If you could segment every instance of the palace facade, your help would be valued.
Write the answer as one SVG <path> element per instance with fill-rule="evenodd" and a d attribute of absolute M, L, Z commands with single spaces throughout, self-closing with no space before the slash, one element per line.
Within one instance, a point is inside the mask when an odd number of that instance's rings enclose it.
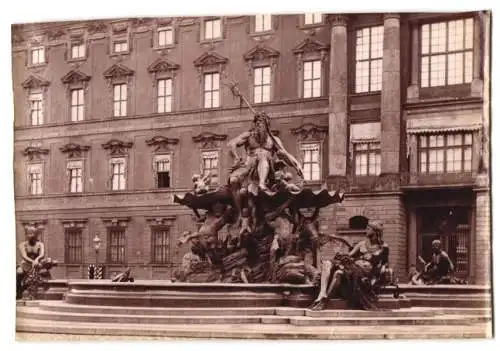
<path fill-rule="evenodd" d="M 172 196 L 191 190 L 191 174 L 212 172 L 212 185 L 225 183 L 231 163 L 226 142 L 251 126 L 252 114 L 234 98 L 225 83 L 233 79 L 258 110 L 265 110 L 272 117 L 272 127 L 287 147 L 303 164 L 306 183 L 313 188 L 324 186 L 347 191 L 344 202 L 321 210 L 321 231 L 345 236 L 350 241 L 360 240 L 368 218 L 384 222 L 384 238 L 391 248 L 391 262 L 403 282 L 410 265 L 417 263 L 418 255 L 429 260 L 431 240 L 439 237 L 456 266 L 456 275 L 477 283 L 490 282 L 490 188 L 489 184 L 490 134 L 489 78 L 490 72 L 490 12 L 461 13 L 315 14 L 130 19 L 13 25 L 12 30 L 12 56 L 15 109 L 14 159 L 17 242 L 24 240 L 24 225 L 37 225 L 48 255 L 61 263 L 54 271 L 54 278 L 86 278 L 88 264 L 102 264 L 107 278 L 129 265 L 137 279 L 169 279 L 188 247 L 176 248 L 177 239 L 184 230 L 197 230 L 190 211 L 172 202 Z M 327 244 L 322 253 L 326 257 L 332 253 Z M 94 239 L 101 241 L 97 251 Z"/>

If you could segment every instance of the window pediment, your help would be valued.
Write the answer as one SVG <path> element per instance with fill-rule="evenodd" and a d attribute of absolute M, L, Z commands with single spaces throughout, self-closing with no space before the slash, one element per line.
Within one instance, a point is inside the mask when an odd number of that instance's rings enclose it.
<path fill-rule="evenodd" d="M 45 149 L 39 146 L 29 146 L 22 151 L 22 155 L 27 157 L 31 161 L 35 159 L 41 159 L 43 155 L 47 155 L 49 153 L 49 149 Z"/>
<path fill-rule="evenodd" d="M 280 54 L 278 51 L 267 46 L 259 44 L 255 47 L 249 51 L 243 56 L 246 61 L 260 61 L 268 59 L 276 59 Z"/>
<path fill-rule="evenodd" d="M 201 144 L 201 148 L 205 149 L 212 148 L 218 148 L 220 140 L 221 141 L 222 141 L 226 140 L 228 136 L 225 134 L 218 134 L 210 132 L 204 132 L 200 134 L 192 137 L 192 139 L 195 143 L 199 143 Z"/>
<path fill-rule="evenodd" d="M 25 230 L 26 230 L 27 227 L 34 227 L 36 231 L 39 231 L 44 229 L 47 223 L 47 221 L 46 219 L 42 219 L 40 220 L 25 220 L 21 222 Z"/>
<path fill-rule="evenodd" d="M 171 227 L 176 219 L 176 216 L 160 216 L 156 217 L 147 217 L 145 218 L 149 226 L 152 227 L 158 226 L 165 227 Z"/>
<path fill-rule="evenodd" d="M 170 138 L 162 136 L 154 136 L 153 138 L 146 140 L 146 144 L 149 146 L 154 146 L 155 148 L 154 152 L 167 152 L 171 151 L 170 145 L 177 145 L 180 139 L 176 138 Z"/>
<path fill-rule="evenodd" d="M 329 49 L 329 45 L 323 44 L 322 42 L 310 39 L 311 38 L 307 38 L 301 42 L 293 49 L 293 53 L 297 55 L 301 55 L 301 56 L 309 54 L 321 54 L 322 56 L 323 57 Z"/>
<path fill-rule="evenodd" d="M 123 155 L 127 154 L 127 149 L 131 148 L 133 146 L 133 142 L 125 142 L 120 140 L 114 139 L 113 139 L 102 145 L 103 149 L 108 150 L 111 156 L 119 155 Z"/>
<path fill-rule="evenodd" d="M 110 227 L 127 227 L 129 222 L 131 221 L 131 217 L 113 217 L 111 218 L 101 218 L 105 226 L 109 228 Z"/>
<path fill-rule="evenodd" d="M 38 76 L 32 75 L 31 75 L 22 83 L 22 87 L 26 89 L 34 89 L 45 88 L 49 86 L 50 82 Z"/>
<path fill-rule="evenodd" d="M 212 66 L 223 65 L 227 64 L 228 60 L 228 59 L 214 52 L 207 52 L 198 57 L 194 62 L 195 67 L 200 68 Z"/>
<path fill-rule="evenodd" d="M 91 78 L 91 77 L 78 70 L 71 70 L 65 75 L 61 78 L 61 81 L 65 84 L 69 84 L 84 83 L 88 82 Z"/>
<path fill-rule="evenodd" d="M 148 67 L 148 72 L 157 74 L 158 73 L 174 71 L 179 69 L 180 65 L 174 63 L 168 60 L 160 58 Z"/>
<path fill-rule="evenodd" d="M 69 143 L 60 148 L 61 153 L 66 153 L 68 154 L 68 158 L 77 158 L 82 157 L 82 154 L 87 151 L 90 150 L 90 146 L 84 146 L 77 144 L 73 143 Z"/>
<path fill-rule="evenodd" d="M 121 64 L 117 63 L 107 69 L 103 74 L 106 79 L 113 79 L 129 77 L 133 75 L 134 71 L 131 69 Z"/>
<path fill-rule="evenodd" d="M 89 221 L 86 219 L 62 219 L 61 222 L 63 226 L 63 228 L 67 229 L 70 228 L 85 228 L 86 224 Z"/>
<path fill-rule="evenodd" d="M 291 130 L 292 134 L 297 135 L 301 141 L 308 140 L 313 140 L 318 141 L 323 140 L 328 133 L 328 126 L 319 126 L 315 124 L 311 123 L 307 123 Z"/>

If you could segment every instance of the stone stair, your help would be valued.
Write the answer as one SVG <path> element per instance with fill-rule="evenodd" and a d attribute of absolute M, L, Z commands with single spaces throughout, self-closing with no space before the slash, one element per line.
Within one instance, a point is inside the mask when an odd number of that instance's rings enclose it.
<path fill-rule="evenodd" d="M 59 301 L 38 301 L 19 304 L 17 308 L 17 332 L 115 335 L 164 336 L 215 338 L 304 338 L 335 339 L 364 338 L 375 339 L 390 332 L 396 338 L 414 338 L 422 335 L 412 335 L 408 330 L 409 326 L 424 328 L 431 337 L 442 337 L 446 335 L 453 337 L 486 337 L 491 334 L 491 310 L 487 308 L 422 308 L 418 307 L 373 311 L 340 310 L 313 311 L 301 308 L 285 307 L 208 308 L 193 307 L 188 308 L 131 307 L 84 305 L 74 305 Z"/>

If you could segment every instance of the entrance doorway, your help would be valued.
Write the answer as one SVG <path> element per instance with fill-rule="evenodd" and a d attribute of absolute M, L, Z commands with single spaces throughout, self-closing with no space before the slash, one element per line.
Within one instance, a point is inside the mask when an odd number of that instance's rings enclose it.
<path fill-rule="evenodd" d="M 428 263 L 432 256 L 432 241 L 437 239 L 441 241 L 442 247 L 448 254 L 455 266 L 455 277 L 465 279 L 469 276 L 471 220 L 471 209 L 467 207 L 435 207 L 431 208 L 421 208 L 417 210 L 418 254 Z"/>

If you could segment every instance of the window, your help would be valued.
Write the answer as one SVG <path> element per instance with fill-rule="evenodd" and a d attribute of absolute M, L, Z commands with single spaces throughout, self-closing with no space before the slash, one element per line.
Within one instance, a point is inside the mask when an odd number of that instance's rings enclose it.
<path fill-rule="evenodd" d="M 255 32 L 263 32 L 270 31 L 271 29 L 271 15 L 269 14 L 267 15 L 256 15 L 255 18 Z"/>
<path fill-rule="evenodd" d="M 173 44 L 173 31 L 172 27 L 164 27 L 158 29 L 158 45 L 159 47 L 163 47 L 168 46 Z"/>
<path fill-rule="evenodd" d="M 31 62 L 33 65 L 44 64 L 45 62 L 45 52 L 44 47 L 35 47 L 31 49 Z"/>
<path fill-rule="evenodd" d="M 254 68 L 254 103 L 270 102 L 271 80 L 271 68 L 269 66 Z"/>
<path fill-rule="evenodd" d="M 43 123 L 43 95 L 40 93 L 30 93 L 29 97 L 30 111 L 30 117 L 31 125 L 33 126 L 42 125 Z"/>
<path fill-rule="evenodd" d="M 216 151 L 206 151 L 201 153 L 202 164 L 201 171 L 203 176 L 211 174 L 211 178 L 210 184 L 218 184 L 219 180 L 219 165 L 218 161 L 219 157 L 219 153 Z"/>
<path fill-rule="evenodd" d="M 85 56 L 85 44 L 83 43 L 72 43 L 71 46 L 71 58 L 74 59 L 84 58 Z"/>
<path fill-rule="evenodd" d="M 215 19 L 213 20 L 209 20 L 205 21 L 204 32 L 204 39 L 208 40 L 212 39 L 216 39 L 221 37 L 221 20 L 219 19 Z"/>
<path fill-rule="evenodd" d="M 73 89 L 75 90 L 71 90 L 71 121 L 75 122 L 78 121 L 82 121 L 84 118 L 84 90 L 82 89 Z"/>
<path fill-rule="evenodd" d="M 42 169 L 43 165 L 41 164 L 32 164 L 28 166 L 28 176 L 29 194 L 32 195 L 41 195 L 42 193 Z"/>
<path fill-rule="evenodd" d="M 170 178 L 171 170 L 171 155 L 155 155 L 154 162 L 154 167 L 156 179 L 156 188 L 170 188 L 171 184 L 171 176 Z"/>
<path fill-rule="evenodd" d="M 320 152 L 320 148 L 318 144 L 302 144 L 301 147 L 302 156 L 303 164 L 303 172 L 305 181 L 317 181 L 321 180 L 321 173 Z"/>
<path fill-rule="evenodd" d="M 129 50 L 128 47 L 128 42 L 125 40 L 121 41 L 115 41 L 113 44 L 113 52 L 115 53 L 119 53 L 126 52 Z"/>
<path fill-rule="evenodd" d="M 472 134 L 468 133 L 466 134 L 428 135 L 421 135 L 419 138 L 419 167 L 420 173 L 442 173 L 465 172 L 471 172 L 472 168 Z"/>
<path fill-rule="evenodd" d="M 320 13 L 308 13 L 304 15 L 304 24 L 307 25 L 322 23 L 322 14 Z"/>
<path fill-rule="evenodd" d="M 170 251 L 169 253 L 170 245 L 170 239 L 169 230 L 166 228 L 153 228 L 152 230 L 153 256 L 153 262 L 157 264 L 164 264 L 169 263 L 170 259 Z"/>
<path fill-rule="evenodd" d="M 83 177 L 82 175 L 83 169 L 83 165 L 82 161 L 70 161 L 72 162 L 68 162 L 68 167 L 67 165 L 69 176 L 69 192 L 72 193 L 81 193 L 83 190 L 83 180 L 82 182 Z"/>
<path fill-rule="evenodd" d="M 361 29 L 356 31 L 356 63 L 355 92 L 358 93 L 378 91 L 381 91 L 382 73 L 383 39 L 383 26 L 378 26 Z"/>
<path fill-rule="evenodd" d="M 422 25 L 421 30 L 421 86 L 426 87 L 443 86 L 448 85 L 468 83 L 472 82 L 473 48 L 473 19 L 461 19 L 459 20 Z"/>
<path fill-rule="evenodd" d="M 204 108 L 212 108 L 219 107 L 220 103 L 219 94 L 219 73 L 208 73 L 204 75 Z"/>
<path fill-rule="evenodd" d="M 381 161 L 380 144 L 381 143 L 377 142 L 365 143 L 355 143 L 354 147 L 355 163 L 355 176 L 378 176 L 381 171 Z"/>
<path fill-rule="evenodd" d="M 65 230 L 65 263 L 73 264 L 77 264 L 82 263 L 82 252 L 83 248 L 82 241 L 82 230 L 79 228 L 69 228 Z"/>
<path fill-rule="evenodd" d="M 112 228 L 108 228 L 108 263 L 121 264 L 125 262 L 125 228 L 114 227 Z"/>
<path fill-rule="evenodd" d="M 111 161 L 111 190 L 125 190 L 126 186 L 125 162 L 125 158 L 112 158 Z"/>
<path fill-rule="evenodd" d="M 321 96 L 321 60 L 316 60 L 312 61 L 304 61 L 304 71 L 303 90 L 304 98 L 317 97 Z"/>
<path fill-rule="evenodd" d="M 172 79 L 160 79 L 157 86 L 158 92 L 158 113 L 171 112 L 172 108 Z"/>
<path fill-rule="evenodd" d="M 126 116 L 127 112 L 127 84 L 123 83 L 119 84 L 115 84 L 113 87 L 113 106 L 114 110 L 113 111 L 115 117 L 121 117 Z"/>

